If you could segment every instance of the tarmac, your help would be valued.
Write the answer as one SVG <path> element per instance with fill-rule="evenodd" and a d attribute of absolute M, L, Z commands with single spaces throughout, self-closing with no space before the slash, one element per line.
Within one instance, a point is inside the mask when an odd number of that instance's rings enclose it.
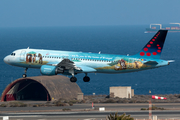
<path fill-rule="evenodd" d="M 0 120 L 2 120 L 3 116 L 9 116 L 9 120 L 106 120 L 106 117 L 111 114 L 118 112 L 119 115 L 126 113 L 126 115 L 130 115 L 135 118 L 140 119 L 148 119 L 149 117 L 149 111 L 147 110 L 139 110 L 142 108 L 148 108 L 149 104 L 147 103 L 117 103 L 106 103 L 100 104 L 95 103 L 93 107 L 95 108 L 92 108 L 92 104 L 75 104 L 72 106 L 67 106 L 39 107 L 0 107 Z M 154 105 L 157 107 L 162 107 L 166 109 L 167 110 L 154 110 L 152 111 L 152 115 L 157 115 L 158 118 L 165 119 L 175 118 L 176 119 L 180 119 L 180 103 L 156 103 L 152 105 Z M 105 108 L 105 111 L 99 111 L 99 108 Z M 68 111 L 64 111 L 61 109 L 69 109 Z"/>

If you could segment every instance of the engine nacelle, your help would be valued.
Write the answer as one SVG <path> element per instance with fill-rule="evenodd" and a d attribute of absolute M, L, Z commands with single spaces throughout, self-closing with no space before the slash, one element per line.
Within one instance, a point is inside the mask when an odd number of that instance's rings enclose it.
<path fill-rule="evenodd" d="M 53 75 L 57 75 L 58 74 L 57 69 L 57 67 L 55 66 L 46 65 L 42 65 L 40 69 L 40 71 L 42 75 L 46 75 L 50 76 Z"/>

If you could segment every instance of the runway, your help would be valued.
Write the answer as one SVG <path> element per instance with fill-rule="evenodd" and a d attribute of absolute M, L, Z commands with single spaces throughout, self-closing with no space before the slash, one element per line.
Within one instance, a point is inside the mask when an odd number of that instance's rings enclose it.
<path fill-rule="evenodd" d="M 19 119 L 24 120 L 33 120 L 42 119 L 46 120 L 65 119 L 77 120 L 90 119 L 94 119 L 98 120 L 105 119 L 110 113 L 113 114 L 118 111 L 107 111 L 103 112 L 95 111 L 92 111 L 88 112 L 49 112 L 27 113 L 10 113 L 0 114 L 1 119 L 4 116 L 8 116 L 12 119 L 10 120 L 15 120 Z M 180 111 L 153 111 L 153 115 L 157 115 L 159 119 L 160 118 L 173 118 L 180 119 Z M 118 112 L 119 115 L 126 113 L 128 115 L 130 115 L 135 118 L 142 119 L 148 119 L 148 111 L 126 111 L 122 112 Z"/>
<path fill-rule="evenodd" d="M 40 112 L 53 111 L 60 111 L 64 108 L 72 109 L 70 110 L 73 111 L 77 111 L 92 110 L 92 104 L 75 104 L 72 106 L 61 106 L 43 107 L 0 107 L 0 113 L 15 112 L 13 111 L 20 112 L 31 112 L 36 111 Z M 94 103 L 94 107 L 97 108 L 101 107 L 105 107 L 106 110 L 119 111 L 138 111 L 142 108 L 147 108 L 149 107 L 149 103 Z M 180 103 L 155 103 L 151 104 L 154 105 L 157 107 L 166 108 L 164 109 L 171 110 L 180 110 Z"/>
<path fill-rule="evenodd" d="M 148 119 L 149 112 L 148 110 L 144 111 L 140 110 L 140 108 L 146 108 L 148 107 L 148 103 L 136 104 L 111 104 L 107 103 L 109 104 L 95 104 L 95 107 L 105 107 L 106 111 L 101 112 L 97 110 L 92 110 L 91 105 L 92 104 L 76 104 L 72 106 L 56 107 L 24 107 L 12 108 L 14 107 L 4 108 L 0 107 L 0 118 L 1 120 L 3 116 L 9 116 L 11 120 L 85 120 L 83 119 L 90 120 L 94 120 L 92 119 L 101 120 L 105 120 L 107 116 L 111 113 L 113 114 L 117 112 L 120 115 L 124 113 L 126 113 L 126 115 L 130 115 L 135 118 L 142 119 Z M 156 111 L 158 110 L 152 111 L 152 115 L 156 115 L 159 116 L 157 117 L 162 119 L 173 118 L 180 119 L 180 103 L 157 103 L 159 104 L 154 104 L 158 107 L 163 107 L 168 110 L 166 110 Z M 71 111 L 64 112 L 60 109 L 66 108 L 70 107 Z"/>

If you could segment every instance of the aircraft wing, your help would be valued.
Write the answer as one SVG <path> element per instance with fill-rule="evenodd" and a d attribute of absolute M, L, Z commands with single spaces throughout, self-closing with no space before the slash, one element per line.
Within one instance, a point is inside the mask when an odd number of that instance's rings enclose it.
<path fill-rule="evenodd" d="M 78 71 L 87 72 L 93 72 L 97 71 L 93 68 L 88 66 L 82 65 L 77 65 L 72 61 L 68 59 L 63 59 L 62 61 L 58 63 L 56 62 L 51 62 L 47 63 L 47 65 L 56 66 L 59 68 L 57 69 L 61 71 L 65 69 L 67 70 L 74 69 Z"/>
<path fill-rule="evenodd" d="M 78 65 L 78 69 L 79 68 L 84 72 L 95 72 L 96 70 L 95 69 L 88 66 L 86 66 Z"/>
<path fill-rule="evenodd" d="M 66 69 L 71 69 L 82 70 L 76 66 L 74 62 L 69 60 L 70 59 L 64 59 L 59 63 L 57 64 L 57 68 L 58 67 Z"/>
<path fill-rule="evenodd" d="M 55 62 L 51 62 L 47 64 L 49 65 L 56 66 L 60 69 L 58 70 L 67 69 L 67 70 L 74 69 L 79 71 L 88 72 L 95 72 L 96 70 L 95 69 L 88 66 L 81 65 L 77 65 L 72 61 L 68 59 L 64 59 L 59 63 L 58 64 Z"/>

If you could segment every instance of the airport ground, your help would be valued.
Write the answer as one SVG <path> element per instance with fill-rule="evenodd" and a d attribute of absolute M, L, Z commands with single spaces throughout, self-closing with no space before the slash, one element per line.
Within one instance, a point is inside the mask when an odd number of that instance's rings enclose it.
<path fill-rule="evenodd" d="M 149 111 L 147 110 L 141 110 L 141 108 L 148 108 L 149 104 L 147 103 L 99 103 L 95 103 L 94 105 L 94 109 L 92 109 L 92 104 L 75 104 L 72 106 L 66 106 L 36 107 L 0 107 L 0 120 L 1 120 L 3 116 L 9 116 L 10 120 L 85 120 L 83 119 L 90 120 L 105 120 L 107 116 L 111 113 L 116 113 L 117 111 L 120 115 L 124 113 L 138 119 L 148 119 L 149 117 Z M 158 118 L 165 119 L 169 118 L 167 119 L 173 118 L 180 119 L 180 103 L 152 103 L 157 107 L 163 108 L 166 110 L 156 110 L 152 111 L 152 115 L 157 115 Z M 105 111 L 99 111 L 100 106 L 101 107 L 105 107 Z M 67 109 L 69 111 L 63 111 L 63 109 Z"/>
<path fill-rule="evenodd" d="M 58 104 L 57 105 L 55 101 L 50 102 L 44 101 L 15 101 L 24 104 L 28 106 L 20 107 L 16 106 L 12 107 L 12 103 L 15 103 L 13 102 L 0 102 L 0 120 L 2 120 L 3 115 L 4 116 L 9 116 L 10 120 L 85 120 L 83 119 L 90 120 L 105 120 L 108 115 L 118 112 L 119 115 L 126 113 L 127 115 L 131 115 L 133 118 L 142 119 L 148 119 L 149 117 L 149 112 L 148 110 L 141 110 L 141 108 L 145 108 L 147 109 L 149 106 L 149 102 L 148 102 L 151 97 L 151 95 L 136 95 L 131 98 L 132 99 L 118 98 L 108 98 L 107 95 L 97 95 L 95 96 L 84 96 L 84 99 L 79 101 L 79 100 L 72 99 L 74 100 L 64 100 L 62 99 L 57 101 Z M 158 108 L 162 108 L 166 110 L 154 110 L 152 111 L 152 115 L 157 115 L 158 118 L 165 119 L 173 118 L 180 119 L 180 94 L 172 95 L 162 95 L 168 99 L 166 100 L 150 100 L 152 101 L 152 105 L 156 106 Z M 99 111 L 99 108 L 101 108 L 104 107 L 106 111 Z M 72 106 L 67 102 L 74 102 Z M 6 104 L 7 106 L 2 107 L 3 104 Z M 92 103 L 93 101 L 93 105 L 94 109 L 92 109 Z M 58 101 L 61 101 L 59 105 Z M 62 105 L 66 104 L 66 106 Z"/>

